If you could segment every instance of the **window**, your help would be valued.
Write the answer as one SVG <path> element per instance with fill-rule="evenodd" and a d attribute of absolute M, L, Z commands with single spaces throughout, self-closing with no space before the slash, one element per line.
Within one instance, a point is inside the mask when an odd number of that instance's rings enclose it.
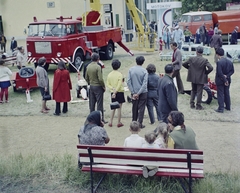
<path fill-rule="evenodd" d="M 71 34 L 75 34 L 76 33 L 75 30 L 74 24 L 69 24 L 65 26 L 66 30 L 66 32 L 68 35 Z"/>
<path fill-rule="evenodd" d="M 82 33 L 82 24 L 81 23 L 77 23 L 76 27 L 77 25 L 77 31 L 78 33 Z"/>
<path fill-rule="evenodd" d="M 202 17 L 198 15 L 199 16 L 192 16 L 192 20 L 193 22 L 197 22 L 202 21 Z"/>
<path fill-rule="evenodd" d="M 210 14 L 206 15 L 203 16 L 204 21 L 211 21 L 212 19 L 212 15 Z"/>
<path fill-rule="evenodd" d="M 65 26 L 61 24 L 33 24 L 35 25 L 30 25 L 29 28 L 28 36 L 58 36 L 60 37 L 66 35 L 65 28 Z"/>
<path fill-rule="evenodd" d="M 181 22 L 186 23 L 187 22 L 191 22 L 191 16 L 189 15 L 183 15 L 181 21 Z"/>

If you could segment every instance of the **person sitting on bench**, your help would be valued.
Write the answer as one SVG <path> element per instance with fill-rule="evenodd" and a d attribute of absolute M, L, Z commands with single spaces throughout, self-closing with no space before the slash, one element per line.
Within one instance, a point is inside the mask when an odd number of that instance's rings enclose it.
<path fill-rule="evenodd" d="M 168 148 L 173 149 L 189 149 L 198 150 L 198 147 L 195 139 L 196 135 L 194 131 L 189 127 L 186 127 L 184 123 L 184 116 L 182 112 L 176 111 L 171 111 L 168 117 L 168 123 L 170 131 L 169 137 L 168 140 Z"/>
<path fill-rule="evenodd" d="M 84 124 L 85 125 L 81 127 L 78 135 L 79 143 L 79 144 L 94 145 L 100 145 L 104 146 L 105 144 L 109 143 L 110 139 L 107 134 L 106 130 L 104 128 L 104 124 L 102 121 L 102 116 L 101 111 L 92 111 L 88 116 Z"/>

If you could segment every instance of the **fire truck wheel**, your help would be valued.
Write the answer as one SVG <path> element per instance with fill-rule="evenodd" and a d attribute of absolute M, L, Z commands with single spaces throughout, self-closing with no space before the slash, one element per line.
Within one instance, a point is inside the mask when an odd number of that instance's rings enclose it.
<path fill-rule="evenodd" d="M 212 100 L 213 96 L 212 98 L 212 92 L 210 88 L 206 86 L 203 87 L 202 99 L 202 103 L 210 104 Z"/>
<path fill-rule="evenodd" d="M 107 60 L 111 60 L 113 57 L 113 44 L 111 43 L 109 43 L 106 48 L 105 51 L 105 59 Z"/>
<path fill-rule="evenodd" d="M 82 57 L 83 58 L 81 53 L 79 52 L 78 51 L 75 55 L 74 59 L 74 63 L 73 63 L 76 68 L 77 68 L 77 70 L 82 63 L 82 59 L 83 61 Z M 71 72 L 76 72 L 76 70 L 73 66 L 72 68 L 72 65 L 69 65 L 69 68 Z"/>

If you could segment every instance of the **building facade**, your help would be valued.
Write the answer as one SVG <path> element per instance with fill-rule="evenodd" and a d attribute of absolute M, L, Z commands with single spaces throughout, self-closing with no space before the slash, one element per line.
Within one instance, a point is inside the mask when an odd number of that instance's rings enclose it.
<path fill-rule="evenodd" d="M 0 0 L 0 33 L 4 33 L 8 41 L 14 36 L 16 40 L 23 40 L 26 38 L 28 30 L 28 24 L 33 21 L 34 16 L 39 20 L 53 19 L 60 16 L 67 17 L 71 16 L 75 18 L 82 16 L 85 12 L 90 10 L 90 0 L 68 0 L 70 1 L 62 0 L 23 0 L 19 1 L 13 0 Z M 101 4 L 112 4 L 113 22 L 114 26 L 120 26 L 122 25 L 125 30 L 133 30 L 134 28 L 133 22 L 125 3 L 125 0 L 101 0 Z M 142 11 L 148 21 L 157 21 L 157 14 L 156 10 L 147 10 L 147 3 L 167 2 L 171 0 L 135 0 L 136 7 Z M 103 7 L 102 10 L 103 16 L 104 15 Z M 102 24 L 103 22 L 104 16 L 103 18 L 102 16 Z"/>

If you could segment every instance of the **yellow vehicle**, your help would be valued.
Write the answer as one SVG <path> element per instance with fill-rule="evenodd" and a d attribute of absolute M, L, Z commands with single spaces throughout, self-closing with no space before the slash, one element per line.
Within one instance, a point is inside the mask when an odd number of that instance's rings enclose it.
<path fill-rule="evenodd" d="M 138 50 L 142 50 L 152 52 L 150 51 L 155 51 L 155 39 L 157 35 L 149 26 L 146 19 L 144 14 L 137 8 L 134 2 L 134 0 L 125 0 L 127 6 L 136 28 L 137 42 L 132 43 L 133 45 L 132 49 Z M 83 18 L 83 25 L 88 26 L 88 25 L 100 25 L 101 15 L 101 5 L 100 0 L 90 0 L 90 3 L 91 11 L 84 13 Z M 88 23 L 87 17 L 91 14 L 96 18 L 94 22 L 91 21 L 91 24 Z M 140 17 L 141 16 L 143 20 L 143 25 Z"/>

